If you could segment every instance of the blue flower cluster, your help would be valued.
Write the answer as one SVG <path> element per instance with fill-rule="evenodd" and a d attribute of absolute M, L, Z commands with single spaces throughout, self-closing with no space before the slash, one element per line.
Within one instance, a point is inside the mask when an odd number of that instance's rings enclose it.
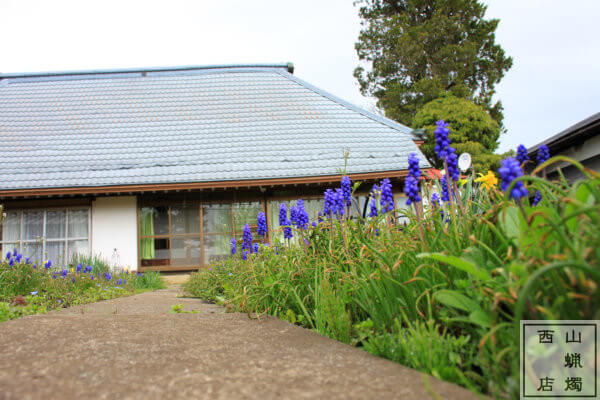
<path fill-rule="evenodd" d="M 549 159 L 550 157 L 550 152 L 548 146 L 544 145 L 541 145 L 538 150 L 537 158 L 538 164 L 538 165 L 543 163 Z"/>
<path fill-rule="evenodd" d="M 440 199 L 438 193 L 433 193 L 431 197 L 431 203 L 433 208 L 435 209 L 440 207 Z"/>
<path fill-rule="evenodd" d="M 453 181 L 456 182 L 459 180 L 460 176 L 460 172 L 458 166 L 458 158 L 456 154 L 455 149 L 451 147 L 449 147 L 449 151 L 447 156 L 446 159 L 448 169 L 448 173 Z"/>
<path fill-rule="evenodd" d="M 517 153 L 516 157 L 519 162 L 521 165 L 526 162 L 529 161 L 529 156 L 527 150 L 527 148 L 522 144 L 520 144 L 517 149 Z"/>
<path fill-rule="evenodd" d="M 279 224 L 284 230 L 284 238 L 286 239 L 290 239 L 293 237 L 292 232 L 290 225 L 291 223 L 287 215 L 287 207 L 285 203 L 281 203 L 280 207 L 279 216 Z"/>
<path fill-rule="evenodd" d="M 386 213 L 389 211 L 393 211 L 395 209 L 391 183 L 389 179 L 386 178 L 381 181 L 380 185 L 381 193 L 381 198 L 380 202 L 381 206 L 381 212 Z"/>
<path fill-rule="evenodd" d="M 440 120 L 436 122 L 437 127 L 434 131 L 436 142 L 435 148 L 434 149 L 439 159 L 444 160 L 448 154 L 450 145 L 449 133 L 450 131 L 448 127 L 450 125 L 443 120 Z"/>
<path fill-rule="evenodd" d="M 504 191 L 508 190 L 511 183 L 517 178 L 523 175 L 523 172 L 517 159 L 510 157 L 501 161 L 501 166 L 498 171 L 499 174 L 502 180 L 501 189 Z M 515 199 L 519 199 L 528 195 L 528 191 L 525 187 L 522 181 L 518 181 L 514 186 L 510 193 L 510 198 Z"/>
<path fill-rule="evenodd" d="M 374 184 L 370 193 L 370 209 L 369 216 L 373 218 L 377 217 L 378 215 L 377 202 L 377 194 L 379 191 L 379 186 L 375 184 Z"/>
<path fill-rule="evenodd" d="M 233 238 L 231 240 L 231 254 L 234 255 L 236 254 L 237 248 L 236 240 L 237 239 Z"/>
<path fill-rule="evenodd" d="M 267 235 L 268 231 L 267 226 L 266 216 L 264 212 L 259 212 L 257 218 L 257 234 L 263 237 Z"/>
<path fill-rule="evenodd" d="M 541 201 L 543 197 L 540 191 L 536 191 L 536 193 L 533 200 L 532 201 L 532 206 L 537 206 Z"/>
<path fill-rule="evenodd" d="M 448 202 L 450 201 L 451 191 L 450 185 L 448 185 L 448 182 L 446 178 L 446 174 L 440 180 L 442 192 L 441 198 L 444 202 Z"/>
<path fill-rule="evenodd" d="M 252 240 L 253 240 L 250 227 L 247 223 L 246 223 L 243 229 L 242 240 L 242 250 L 251 250 L 252 248 Z"/>
<path fill-rule="evenodd" d="M 343 176 L 341 182 L 341 187 L 343 194 L 344 201 L 346 206 L 351 206 L 352 186 L 350 178 L 347 176 Z"/>
<path fill-rule="evenodd" d="M 406 203 L 408 205 L 419 202 L 421 201 L 419 185 L 419 180 L 421 173 L 419 166 L 419 159 L 415 153 L 411 153 L 408 158 L 409 168 L 409 174 L 405 181 L 404 193 L 408 196 Z"/>
<path fill-rule="evenodd" d="M 292 207 L 291 212 L 291 219 L 293 224 L 299 229 L 304 230 L 308 228 L 309 221 L 309 217 L 308 213 L 305 209 L 303 200 L 299 199 L 297 202 L 297 206 Z"/>

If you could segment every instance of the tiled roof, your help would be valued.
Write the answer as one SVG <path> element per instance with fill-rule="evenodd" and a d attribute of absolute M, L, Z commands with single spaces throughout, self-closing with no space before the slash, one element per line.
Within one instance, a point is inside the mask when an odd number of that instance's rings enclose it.
<path fill-rule="evenodd" d="M 411 129 L 351 105 L 297 78 L 288 72 L 289 65 L 247 65 L 241 66 L 189 67 L 184 68 L 21 75 L 13 74 L 0 76 L 0 190 L 194 182 L 299 177 L 336 174 L 344 166 L 343 151 L 349 149 L 348 173 L 361 173 L 406 169 L 408 153 L 420 151 L 412 140 Z"/>

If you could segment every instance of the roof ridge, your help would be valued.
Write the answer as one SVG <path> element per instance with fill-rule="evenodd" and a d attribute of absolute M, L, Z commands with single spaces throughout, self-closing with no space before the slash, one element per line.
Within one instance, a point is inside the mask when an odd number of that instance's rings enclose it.
<path fill-rule="evenodd" d="M 414 136 L 412 128 L 387 118 L 371 112 L 340 98 L 301 79 L 289 73 L 281 71 L 276 71 L 277 73 L 316 93 L 335 102 L 352 111 L 357 112 L 377 122 L 410 135 Z"/>
<path fill-rule="evenodd" d="M 100 69 L 96 70 L 49 71 L 43 72 L 8 73 L 0 74 L 0 79 L 13 78 L 27 78 L 50 77 L 85 75 L 100 75 L 130 73 L 175 72 L 199 70 L 222 69 L 262 68 L 285 69 L 289 73 L 293 73 L 294 69 L 293 63 L 288 62 L 286 63 L 276 63 L 270 64 L 266 63 L 232 64 L 197 65 L 160 67 L 132 68 Z"/>

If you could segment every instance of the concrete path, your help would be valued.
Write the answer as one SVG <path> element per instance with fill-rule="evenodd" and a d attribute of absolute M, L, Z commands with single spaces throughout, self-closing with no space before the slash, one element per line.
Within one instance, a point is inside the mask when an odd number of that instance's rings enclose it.
<path fill-rule="evenodd" d="M 275 318 L 250 319 L 246 314 L 225 313 L 223 308 L 194 299 L 177 298 L 177 287 L 169 289 L 67 309 L 47 314 L 0 323 L 0 399 L 296 399 L 423 399 L 428 398 L 461 399 L 476 398 L 470 391 L 430 378 L 427 387 L 420 373 Z M 196 314 L 168 314 L 172 306 L 183 302 L 185 311 L 198 310 Z"/>

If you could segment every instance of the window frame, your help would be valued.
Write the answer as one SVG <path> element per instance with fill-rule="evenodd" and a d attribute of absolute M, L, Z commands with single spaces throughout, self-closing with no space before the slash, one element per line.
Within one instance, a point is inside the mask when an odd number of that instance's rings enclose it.
<path fill-rule="evenodd" d="M 9 241 L 3 240 L 4 232 L 4 228 L 2 228 L 2 237 L 0 237 L 0 248 L 4 249 L 5 246 L 11 246 L 17 244 L 18 251 L 22 253 L 24 244 L 34 244 L 39 243 L 39 240 L 31 239 L 24 240 L 24 212 L 42 212 L 42 235 L 40 238 L 42 242 L 42 249 L 41 253 L 42 259 L 38 261 L 42 262 L 47 260 L 47 248 L 46 243 L 64 243 L 63 258 L 63 263 L 68 263 L 68 256 L 69 242 L 88 240 L 88 246 L 87 244 L 88 254 L 91 254 L 91 207 L 87 206 L 75 206 L 71 207 L 45 207 L 23 208 L 5 210 L 8 212 L 19 212 L 19 239 L 15 241 Z M 47 220 L 47 213 L 53 211 L 65 211 L 65 228 L 64 237 L 60 238 L 46 238 Z M 69 212 L 87 210 L 87 237 L 69 237 Z M 58 264 L 58 260 L 51 260 L 55 262 Z"/>

